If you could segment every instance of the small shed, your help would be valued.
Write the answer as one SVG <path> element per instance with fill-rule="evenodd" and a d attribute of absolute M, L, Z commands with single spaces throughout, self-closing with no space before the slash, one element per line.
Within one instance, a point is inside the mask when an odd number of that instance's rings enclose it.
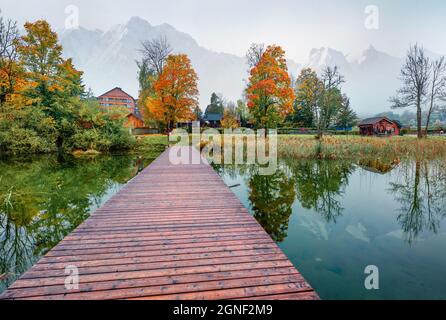
<path fill-rule="evenodd" d="M 400 134 L 401 124 L 397 121 L 390 120 L 386 117 L 374 117 L 365 119 L 359 123 L 360 135 L 366 135 L 370 136 L 374 135 L 387 136 L 395 136 Z"/>
<path fill-rule="evenodd" d="M 144 126 L 144 121 L 139 116 L 134 113 L 129 113 L 126 117 L 125 123 L 125 127 L 134 129 L 137 128 L 143 128 Z"/>

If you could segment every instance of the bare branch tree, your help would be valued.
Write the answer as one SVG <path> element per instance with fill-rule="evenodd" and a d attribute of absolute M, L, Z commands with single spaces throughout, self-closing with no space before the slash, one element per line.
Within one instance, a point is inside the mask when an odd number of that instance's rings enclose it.
<path fill-rule="evenodd" d="M 390 98 L 390 102 L 392 103 L 392 108 L 400 108 L 412 106 L 416 107 L 417 111 L 417 126 L 418 138 L 422 138 L 422 104 L 426 97 L 429 86 L 431 71 L 431 65 L 429 59 L 425 54 L 424 48 L 416 45 L 411 46 L 407 53 L 406 61 L 401 70 L 400 78 L 403 83 L 403 87 L 398 90 L 395 97 Z"/>
<path fill-rule="evenodd" d="M 323 89 L 318 102 L 320 111 L 319 119 L 320 123 L 318 126 L 318 138 L 322 137 L 323 133 L 329 127 L 341 108 L 343 99 L 341 92 L 341 86 L 345 81 L 344 76 L 340 74 L 339 68 L 336 66 L 332 67 L 326 66 L 322 73 L 321 80 L 323 87 Z"/>
<path fill-rule="evenodd" d="M 172 49 L 166 37 L 161 36 L 157 38 L 150 40 L 142 42 L 142 49 L 140 50 L 143 56 L 143 59 L 154 73 L 158 76 L 160 75 L 162 71 L 167 58 L 172 52 Z"/>
<path fill-rule="evenodd" d="M 259 62 L 262 56 L 265 51 L 265 46 L 266 45 L 257 43 L 252 43 L 246 54 L 247 63 L 251 69 L 252 68 L 255 67 Z"/>
<path fill-rule="evenodd" d="M 322 74 L 321 79 L 323 83 L 326 90 L 329 90 L 335 88 L 340 89 L 341 84 L 345 83 L 345 79 L 343 75 L 341 75 L 338 66 L 335 65 L 334 67 L 326 66 L 323 71 Z"/>
<path fill-rule="evenodd" d="M 19 32 L 17 26 L 17 22 L 9 19 L 5 20 L 1 15 L 0 18 L 0 70 L 2 70 L 6 81 L 0 87 L 0 105 L 5 101 L 8 94 L 12 93 L 13 88 L 15 79 L 14 70 L 14 66 L 18 58 L 18 54 L 16 48 L 17 42 L 19 39 Z"/>
<path fill-rule="evenodd" d="M 19 34 L 17 26 L 17 22 L 9 19 L 5 20 L 1 15 L 0 17 L 0 58 L 1 60 L 14 58 L 16 53 L 15 45 L 15 41 L 19 38 Z M 1 10 L 0 13 L 1 14 Z"/>
<path fill-rule="evenodd" d="M 445 100 L 446 96 L 446 60 L 444 56 L 443 56 L 432 63 L 431 67 L 432 71 L 431 84 L 431 88 L 429 100 L 429 106 L 427 114 L 425 133 L 427 137 L 428 132 L 428 128 L 430 123 L 430 118 L 432 113 L 435 109 L 439 107 L 436 103 L 440 100 Z"/>

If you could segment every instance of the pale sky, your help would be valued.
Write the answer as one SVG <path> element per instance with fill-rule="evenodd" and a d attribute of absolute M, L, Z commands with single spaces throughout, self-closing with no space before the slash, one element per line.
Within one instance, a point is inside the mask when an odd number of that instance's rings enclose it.
<path fill-rule="evenodd" d="M 446 54 L 446 0 L 309 0 L 223 0 L 128 0 L 124 1 L 96 0 L 1 0 L 0 8 L 3 15 L 17 20 L 22 24 L 26 21 L 44 18 L 50 22 L 54 28 L 62 29 L 66 18 L 65 9 L 71 3 L 79 8 L 79 17 L 80 25 L 89 29 L 107 29 L 112 25 L 125 23 L 133 16 L 140 16 L 155 25 L 167 22 L 179 30 L 190 34 L 201 45 L 212 50 L 244 55 L 251 42 L 275 43 L 284 47 L 288 57 L 299 62 L 305 61 L 311 48 L 327 46 L 352 54 L 358 53 L 371 45 L 394 56 L 403 56 L 410 43 L 421 42 L 429 51 Z M 379 30 L 367 30 L 363 24 L 367 16 L 365 9 L 369 4 L 379 7 Z"/>

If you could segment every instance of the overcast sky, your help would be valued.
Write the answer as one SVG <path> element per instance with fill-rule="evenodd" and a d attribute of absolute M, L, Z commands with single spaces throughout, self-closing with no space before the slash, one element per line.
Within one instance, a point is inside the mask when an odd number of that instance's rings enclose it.
<path fill-rule="evenodd" d="M 70 3 L 79 7 L 79 17 L 80 25 L 89 29 L 107 29 L 112 25 L 124 23 L 134 16 L 140 16 L 155 25 L 167 22 L 181 31 L 188 33 L 203 46 L 213 50 L 243 55 L 252 42 L 274 43 L 281 45 L 286 49 L 288 57 L 300 62 L 306 59 L 311 48 L 327 46 L 352 54 L 358 53 L 370 45 L 397 56 L 402 56 L 410 43 L 420 42 L 432 52 L 446 53 L 446 41 L 445 37 L 446 25 L 446 0 L 314 0 L 220 0 L 129 0 L 123 1 L 97 0 L 2 0 L 0 6 L 3 15 L 18 20 L 21 24 L 26 21 L 46 18 L 56 29 L 62 29 L 66 18 L 65 9 Z M 379 30 L 367 29 L 364 24 L 367 16 L 365 10 L 368 5 L 376 5 L 379 9 Z"/>

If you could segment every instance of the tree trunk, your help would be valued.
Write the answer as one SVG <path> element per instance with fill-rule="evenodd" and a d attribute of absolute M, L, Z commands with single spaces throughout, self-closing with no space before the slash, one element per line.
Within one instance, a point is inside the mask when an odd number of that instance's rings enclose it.
<path fill-rule="evenodd" d="M 423 137 L 422 130 L 422 120 L 421 103 L 421 98 L 419 95 L 417 98 L 417 136 L 418 138 L 422 138 Z"/>
<path fill-rule="evenodd" d="M 0 93 L 0 105 L 2 105 L 6 102 L 6 98 L 7 94 L 6 93 L 2 93 L 1 95 Z"/>
<path fill-rule="evenodd" d="M 317 123 L 317 138 L 320 139 L 321 139 L 323 135 L 322 126 L 320 118 L 319 119 Z"/>
<path fill-rule="evenodd" d="M 428 135 L 428 131 L 430 120 L 432 109 L 433 108 L 429 109 L 427 116 L 426 124 L 425 133 L 426 138 Z"/>
<path fill-rule="evenodd" d="M 169 133 L 170 121 L 167 121 L 166 124 L 166 131 L 167 143 L 167 147 L 169 147 L 170 141 L 169 137 Z"/>
<path fill-rule="evenodd" d="M 430 119 L 434 104 L 434 99 L 435 81 L 432 85 L 432 89 L 430 105 L 428 112 L 426 122 L 425 135 L 427 138 L 428 134 L 428 129 L 430 121 Z"/>

